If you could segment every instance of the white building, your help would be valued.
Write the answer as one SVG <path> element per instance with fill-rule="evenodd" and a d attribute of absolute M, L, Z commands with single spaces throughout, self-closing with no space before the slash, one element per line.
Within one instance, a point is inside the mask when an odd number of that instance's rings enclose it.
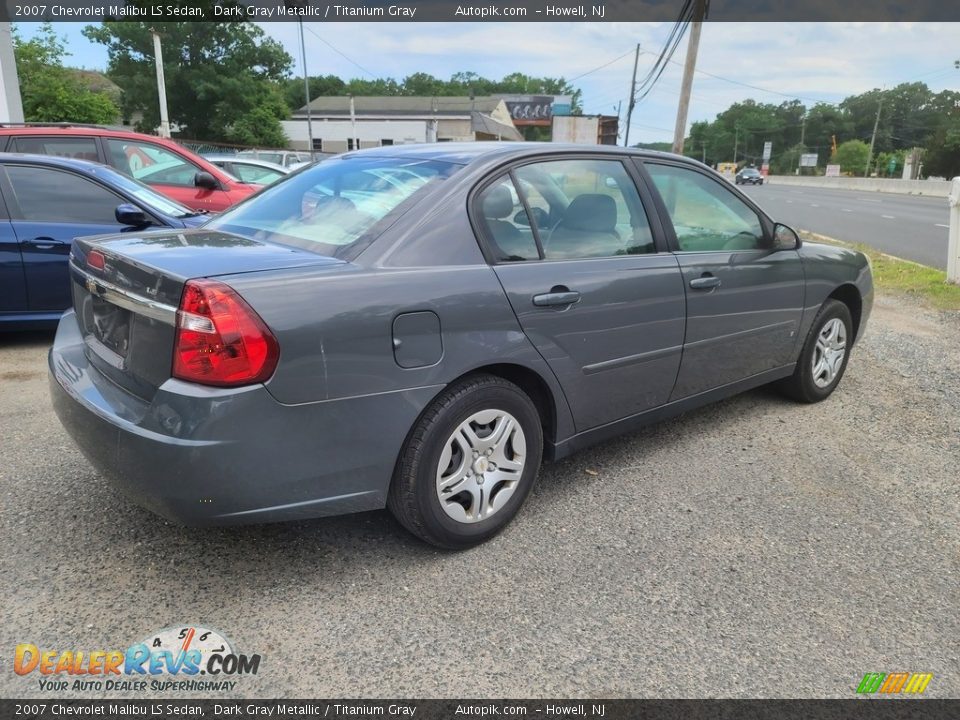
<path fill-rule="evenodd" d="M 358 97 L 351 98 L 345 97 L 316 97 L 310 104 L 314 150 L 324 152 L 344 152 L 351 149 L 386 145 L 455 141 L 506 140 L 523 140 L 522 136 L 514 125 L 504 99 L 492 97 L 434 97 L 412 96 Z M 293 149 L 309 150 L 307 110 L 305 106 L 293 114 L 292 119 L 281 123 Z"/>

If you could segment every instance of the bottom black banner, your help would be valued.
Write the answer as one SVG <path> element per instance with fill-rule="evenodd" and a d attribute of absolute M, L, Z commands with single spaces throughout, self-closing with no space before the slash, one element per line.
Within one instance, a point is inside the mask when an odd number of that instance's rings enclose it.
<path fill-rule="evenodd" d="M 709 720 L 720 719 L 741 720 L 873 720 L 954 719 L 960 717 L 960 700 L 864 698 L 847 700 L 562 700 L 208 700 L 0 700 L 0 718 L 151 718 L 286 718 L 369 719 L 456 720 L 462 718 L 520 718 L 616 720 Z"/>

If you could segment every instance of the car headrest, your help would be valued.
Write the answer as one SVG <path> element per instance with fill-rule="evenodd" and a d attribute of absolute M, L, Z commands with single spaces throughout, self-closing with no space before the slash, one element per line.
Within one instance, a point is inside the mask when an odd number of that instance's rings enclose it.
<path fill-rule="evenodd" d="M 491 190 L 486 196 L 483 201 L 483 215 L 488 218 L 497 219 L 505 218 L 512 213 L 514 205 L 513 200 L 509 191 L 505 185 L 498 185 Z"/>
<path fill-rule="evenodd" d="M 583 194 L 576 197 L 567 208 L 562 223 L 564 227 L 575 230 L 587 232 L 613 233 L 616 231 L 617 213 L 616 203 L 612 197 L 602 194 Z"/>

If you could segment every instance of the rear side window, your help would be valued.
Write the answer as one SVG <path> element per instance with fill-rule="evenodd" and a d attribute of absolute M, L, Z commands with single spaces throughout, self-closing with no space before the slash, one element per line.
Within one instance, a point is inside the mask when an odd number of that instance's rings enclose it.
<path fill-rule="evenodd" d="M 73 173 L 48 168 L 8 165 L 6 169 L 23 220 L 37 222 L 95 224 L 116 224 L 115 209 L 123 200 L 118 196 L 96 183 Z"/>
<path fill-rule="evenodd" d="M 654 253 L 655 249 L 651 229 L 637 189 L 622 163 L 617 160 L 582 159 L 540 162 L 517 168 L 514 173 L 523 195 L 531 209 L 533 223 L 542 245 L 545 259 L 578 259 Z"/>
<path fill-rule="evenodd" d="M 504 176 L 483 190 L 477 198 L 480 219 L 496 260 L 500 262 L 507 262 L 539 259 L 539 254 L 526 211 L 520 201 L 519 196 L 509 176 Z"/>
<path fill-rule="evenodd" d="M 21 136 L 12 139 L 8 152 L 30 153 L 95 161 L 99 161 L 99 156 L 95 139 L 91 137 L 76 137 L 66 136 L 54 137 L 32 136 Z"/>

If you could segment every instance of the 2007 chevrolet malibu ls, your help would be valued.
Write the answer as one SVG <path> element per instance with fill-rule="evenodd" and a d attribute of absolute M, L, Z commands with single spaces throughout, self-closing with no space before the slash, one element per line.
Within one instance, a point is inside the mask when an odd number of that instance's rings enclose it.
<path fill-rule="evenodd" d="M 758 385 L 777 382 L 792 398 L 813 403 L 832 394 L 844 372 L 852 345 L 864 330 L 874 297 L 867 258 L 850 250 L 804 242 L 709 168 L 681 157 L 609 147 L 476 143 L 390 147 L 351 153 L 293 174 L 197 229 L 93 237 L 75 241 L 70 265 L 74 308 L 63 315 L 49 359 L 52 395 L 58 416 L 91 462 L 136 502 L 168 518 L 188 524 L 245 523 L 314 517 L 389 507 L 403 525 L 428 542 L 451 549 L 469 546 L 491 538 L 515 516 L 535 483 L 542 459 L 561 458 L 586 445 Z"/>

